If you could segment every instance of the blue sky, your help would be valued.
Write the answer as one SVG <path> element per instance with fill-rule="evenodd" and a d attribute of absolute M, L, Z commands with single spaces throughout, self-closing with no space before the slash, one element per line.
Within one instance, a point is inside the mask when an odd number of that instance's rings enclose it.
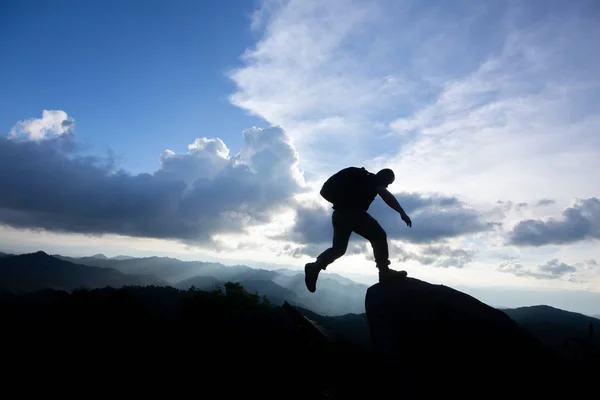
<path fill-rule="evenodd" d="M 4 94 L 0 99 L 0 128 L 7 133 L 16 121 L 40 115 L 42 109 L 64 109 L 76 120 L 79 127 L 78 138 L 98 152 L 113 150 L 122 166 L 131 171 L 152 171 L 158 167 L 158 157 L 166 147 L 180 151 L 198 135 L 220 135 L 234 151 L 241 146 L 241 130 L 261 122 L 228 103 L 227 96 L 236 87 L 226 76 L 227 70 L 239 64 L 238 55 L 254 41 L 248 23 L 254 3 L 224 0 L 218 2 L 168 1 L 28 1 L 3 1 L 1 17 L 3 39 L 1 46 L 0 85 Z"/>
<path fill-rule="evenodd" d="M 394 169 L 398 180 L 390 187 L 414 221 L 410 229 L 378 198 L 371 211 L 388 233 L 392 264 L 423 280 L 483 288 L 517 288 L 600 293 L 600 188 L 598 182 L 600 140 L 599 5 L 595 0 L 559 1 L 341 1 L 264 0 L 207 2 L 5 1 L 0 12 L 0 129 L 0 185 L 8 194 L 0 199 L 0 238 L 6 250 L 27 251 L 40 249 L 67 254 L 164 254 L 183 258 L 275 263 L 300 268 L 331 243 L 330 206 L 317 196 L 319 187 L 329 174 L 349 165 Z M 335 262 L 332 272 L 376 279 L 369 243 L 355 237 L 346 256 Z"/>

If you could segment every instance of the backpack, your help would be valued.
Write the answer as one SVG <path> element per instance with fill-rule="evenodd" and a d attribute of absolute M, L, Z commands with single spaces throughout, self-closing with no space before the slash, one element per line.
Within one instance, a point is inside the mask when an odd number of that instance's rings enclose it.
<path fill-rule="evenodd" d="M 369 175 L 369 172 L 363 167 L 360 168 L 356 167 L 349 167 L 339 171 L 326 180 L 321 189 L 320 194 L 324 199 L 333 204 L 337 203 L 341 199 L 346 196 L 355 186 L 352 182 L 359 180 Z"/>

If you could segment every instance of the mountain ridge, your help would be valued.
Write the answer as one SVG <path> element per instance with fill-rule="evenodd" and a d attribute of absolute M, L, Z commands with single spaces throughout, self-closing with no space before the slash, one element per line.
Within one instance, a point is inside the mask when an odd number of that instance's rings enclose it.
<path fill-rule="evenodd" d="M 84 269 L 79 265 L 49 255 L 43 251 L 21 255 L 8 255 L 0 258 L 0 290 L 21 293 L 51 288 L 56 289 L 73 290 L 83 286 L 95 287 L 133 285 L 164 285 L 164 281 L 151 277 L 129 275 L 112 268 L 88 267 Z"/>
<path fill-rule="evenodd" d="M 180 287 L 188 280 L 204 277 L 212 277 L 224 282 L 228 280 L 245 281 L 270 280 L 280 287 L 296 293 L 293 300 L 325 315 L 339 315 L 349 312 L 357 312 L 364 311 L 364 295 L 368 286 L 364 284 L 355 282 L 338 274 L 323 273 L 319 279 L 319 292 L 313 294 L 306 291 L 304 281 L 303 272 L 289 270 L 284 273 L 277 270 L 269 270 L 254 268 L 239 264 L 228 266 L 220 263 L 197 261 L 184 261 L 169 257 L 143 257 L 127 260 L 107 260 L 89 257 L 82 257 L 78 258 L 56 255 L 54 256 L 78 264 L 90 266 L 111 267 L 130 274 L 142 274 L 152 275 L 164 280 L 174 287 Z M 265 292 L 266 296 L 281 304 L 282 298 L 273 293 Z M 282 291 L 277 287 L 271 285 L 274 291 Z"/>
<path fill-rule="evenodd" d="M 364 308 L 365 294 L 361 289 L 367 285 L 348 286 L 324 275 L 318 292 L 313 294 L 306 292 L 302 273 L 292 273 L 280 274 L 276 271 L 255 269 L 245 266 L 226 267 L 216 263 L 184 262 L 177 260 L 174 264 L 164 265 L 165 258 L 153 257 L 130 260 L 116 260 L 88 257 L 82 257 L 77 264 L 39 251 L 22 255 L 10 255 L 0 258 L 0 290 L 20 293 L 51 289 L 61 289 L 69 291 L 86 286 L 90 288 L 136 286 L 156 286 L 186 291 L 194 287 L 209 292 L 219 287 L 223 290 L 227 282 L 239 282 L 247 291 L 268 299 L 275 306 L 289 303 L 324 332 L 333 332 L 332 335 L 365 348 L 370 348 L 369 330 Z M 541 341 L 546 346 L 561 352 L 566 340 L 586 341 L 590 323 L 600 328 L 600 320 L 582 314 L 544 305 L 514 308 L 495 308 L 516 322 L 531 335 Z M 181 266 L 194 269 L 185 273 L 194 276 L 181 280 L 176 280 L 182 273 L 176 269 Z M 157 272 L 170 279 L 173 283 L 155 276 L 151 272 Z M 357 305 L 353 311 L 347 312 L 352 302 Z M 129 274 L 122 271 L 137 272 L 142 274 Z M 594 342 L 599 346 L 597 333 Z M 205 275 L 192 275 L 200 271 Z M 122 267 L 113 269 L 110 265 Z"/>
<path fill-rule="evenodd" d="M 320 275 L 319 282 L 320 287 L 318 292 L 310 295 L 305 289 L 303 281 L 303 271 L 283 268 L 271 270 L 260 269 L 240 264 L 230 265 L 214 262 L 196 261 L 186 261 L 171 257 L 158 256 L 134 257 L 123 255 L 103 259 L 90 256 L 76 257 L 53 254 L 51 256 L 81 265 L 113 268 L 130 275 L 140 275 L 150 278 L 155 277 L 172 285 L 177 285 L 185 280 L 198 276 L 214 276 L 211 271 L 219 271 L 218 277 L 221 281 L 234 280 L 259 279 L 270 280 L 282 287 L 295 292 L 297 297 L 308 307 L 325 315 L 330 316 L 364 312 L 364 296 L 369 285 L 354 281 L 338 274 L 325 271 Z M 479 296 L 467 290 L 467 292 L 479 298 Z M 502 309 L 511 307 L 497 306 Z M 458 289 L 464 290 L 459 284 Z"/>

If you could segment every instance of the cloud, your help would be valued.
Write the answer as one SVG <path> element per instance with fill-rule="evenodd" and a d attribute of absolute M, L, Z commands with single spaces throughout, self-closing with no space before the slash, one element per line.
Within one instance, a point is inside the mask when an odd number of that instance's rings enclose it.
<path fill-rule="evenodd" d="M 549 199 L 542 199 L 538 201 L 535 204 L 536 207 L 541 207 L 543 206 L 555 204 L 555 200 Z"/>
<path fill-rule="evenodd" d="M 427 265 L 435 267 L 446 268 L 452 267 L 459 268 L 463 268 L 469 265 L 473 260 L 477 250 L 470 250 L 459 248 L 454 248 L 448 245 L 442 244 L 433 244 L 413 246 L 418 251 L 408 251 L 405 247 L 406 242 L 390 239 L 388 243 L 390 254 L 390 259 L 395 259 L 400 262 L 415 261 L 423 265 Z M 331 245 L 331 237 L 329 242 L 319 242 L 303 244 L 293 243 L 289 243 L 285 245 L 279 255 L 289 255 L 296 258 L 300 258 L 304 256 L 315 258 Z M 367 261 L 375 261 L 370 244 L 361 237 L 354 235 L 348 246 L 345 256 L 358 255 L 363 255 Z"/>
<path fill-rule="evenodd" d="M 305 191 L 302 176 L 297 168 L 298 156 L 285 131 L 277 126 L 264 129 L 254 128 L 243 132 L 243 147 L 237 155 L 230 155 L 227 146 L 218 138 L 198 138 L 188 148 L 188 153 L 180 154 L 167 150 L 160 157 L 160 168 L 153 173 L 131 174 L 116 168 L 111 160 L 77 155 L 74 132 L 30 140 L 15 140 L 13 136 L 0 137 L 0 185 L 3 194 L 0 198 L 0 223 L 14 227 L 97 235 L 111 233 L 131 236 L 174 239 L 193 244 L 210 243 L 213 235 L 221 233 L 242 233 L 250 226 L 270 222 L 274 213 L 291 204 L 293 195 Z M 18 123 L 21 128 L 29 123 Z"/>
<path fill-rule="evenodd" d="M 404 66 L 413 64 L 396 58 L 398 54 L 406 54 L 409 61 L 411 53 L 419 52 L 423 45 L 421 31 L 428 31 L 427 21 L 415 20 L 403 7 L 393 2 L 381 1 L 362 2 L 357 0 L 341 1 L 292 0 L 288 1 L 263 1 L 252 19 L 252 27 L 261 36 L 257 42 L 243 53 L 240 66 L 231 70 L 228 75 L 238 88 L 229 98 L 232 104 L 271 123 L 284 126 L 293 138 L 303 156 L 302 169 L 311 174 L 319 175 L 347 163 L 378 156 L 379 149 L 363 144 L 367 134 L 376 148 L 385 143 L 386 125 L 379 120 L 382 113 L 410 104 L 430 93 L 423 85 L 429 85 L 428 80 L 416 73 L 404 74 Z M 409 34 L 397 34 L 397 25 L 415 29 Z M 448 25 L 440 23 L 441 30 Z"/>
<path fill-rule="evenodd" d="M 376 8 L 355 2 L 334 1 L 326 3 L 311 1 L 286 1 L 277 6 L 271 1 L 266 1 L 255 15 L 254 25 L 266 24 L 265 35 L 253 47 L 246 50 L 242 56 L 243 67 L 231 71 L 230 78 L 238 85 L 238 91 L 230 96 L 231 103 L 275 123 L 284 123 L 313 115 L 315 121 L 347 112 L 348 107 L 361 108 L 366 105 L 374 91 L 364 93 L 360 90 L 375 83 L 356 73 L 359 80 L 350 85 L 347 79 L 357 68 L 355 59 L 343 57 L 342 42 L 365 29 L 363 25 L 373 19 Z"/>
<path fill-rule="evenodd" d="M 442 241 L 451 238 L 493 230 L 499 225 L 494 221 L 488 221 L 486 215 L 469 207 L 456 198 L 444 196 L 437 194 L 429 195 L 414 193 L 394 194 L 413 222 L 412 227 L 408 228 L 397 213 L 391 209 L 378 197 L 373 203 L 369 211 L 372 216 L 377 219 L 385 230 L 390 240 L 402 240 L 410 243 L 425 244 Z M 331 210 L 319 206 L 299 205 L 296 209 L 296 214 L 293 226 L 284 233 L 275 237 L 277 239 L 289 240 L 299 244 L 329 246 L 333 232 L 331 221 Z M 362 237 L 353 234 L 351 242 L 363 241 Z"/>
<path fill-rule="evenodd" d="M 195 140 L 192 144 L 188 145 L 188 153 L 184 154 L 178 154 L 168 149 L 163 152 L 160 157 L 160 170 L 156 172 L 156 175 L 167 179 L 182 179 L 186 184 L 190 184 L 201 178 L 212 179 L 229 164 L 229 150 L 223 141 L 218 138 L 200 138 Z"/>
<path fill-rule="evenodd" d="M 230 97 L 231 103 L 270 122 L 285 125 L 302 155 L 301 166 L 309 181 L 320 181 L 335 170 L 350 165 L 363 165 L 369 168 L 392 167 L 400 179 L 390 188 L 396 192 L 433 193 L 461 197 L 477 208 L 504 198 L 512 201 L 509 211 L 534 212 L 539 206 L 564 203 L 575 197 L 594 196 L 595 171 L 600 169 L 598 128 L 600 124 L 600 80 L 596 70 L 598 59 L 594 46 L 600 39 L 595 7 L 585 3 L 533 4 L 520 2 L 486 3 L 467 1 L 451 4 L 435 1 L 425 6 L 418 2 L 300 1 L 264 1 L 252 20 L 259 39 L 241 56 L 241 65 L 228 73 L 237 89 Z M 419 237 L 415 232 L 440 220 L 415 225 L 412 234 Z M 402 237 L 402 222 L 389 227 Z"/>
<path fill-rule="evenodd" d="M 519 222 L 512 230 L 509 235 L 509 243 L 519 246 L 541 246 L 551 244 L 566 244 L 589 239 L 600 239 L 600 201 L 597 197 L 587 199 L 577 199 L 574 205 L 563 210 L 561 218 L 552 218 L 545 220 L 538 220 L 530 219 Z"/>
<path fill-rule="evenodd" d="M 501 45 L 493 46 L 472 71 L 461 76 L 442 80 L 442 90 L 426 105 L 391 122 L 389 127 L 398 133 L 398 140 L 407 137 L 393 164 L 397 170 L 406 172 L 403 184 L 419 191 L 437 190 L 443 193 L 459 193 L 479 201 L 494 201 L 498 198 L 520 198 L 528 202 L 541 198 L 551 198 L 566 201 L 573 197 L 588 197 L 594 195 L 595 170 L 600 169 L 600 160 L 597 156 L 600 140 L 597 132 L 600 125 L 600 79 L 593 65 L 600 61 L 593 49 L 600 39 L 600 29 L 593 21 L 595 13 L 583 9 L 583 3 L 566 3 L 557 9 L 543 8 L 535 10 L 529 5 L 514 6 L 511 12 L 498 14 L 512 28 L 501 35 Z M 490 27 L 483 32 L 496 32 L 496 22 L 490 20 Z M 484 35 L 480 40 L 489 43 Z M 578 65 L 566 60 L 576 60 Z"/>
<path fill-rule="evenodd" d="M 69 134 L 74 128 L 74 120 L 61 110 L 43 110 L 42 118 L 34 118 L 18 122 L 11 130 L 9 134 L 11 138 L 16 139 L 32 140 L 37 141 L 42 140 L 48 137 L 59 136 L 65 134 Z"/>
<path fill-rule="evenodd" d="M 505 216 L 512 211 L 519 213 L 531 209 L 543 207 L 555 204 L 557 201 L 550 199 L 543 199 L 532 202 L 516 202 L 509 200 L 496 200 L 496 211 Z"/>
<path fill-rule="evenodd" d="M 447 267 L 463 268 L 469 264 L 473 259 L 475 251 L 473 251 L 462 249 L 454 249 L 446 245 L 431 245 L 423 247 L 419 253 L 407 251 L 400 245 L 394 244 L 394 253 L 399 254 L 398 259 L 399 262 L 405 262 L 411 260 L 416 261 L 424 265 L 430 265 L 436 267 L 449 268 Z"/>
<path fill-rule="evenodd" d="M 388 238 L 399 239 L 413 243 L 425 244 L 470 234 L 474 234 L 495 230 L 500 224 L 496 221 L 490 221 L 485 213 L 469 206 L 457 198 L 436 194 L 401 193 L 396 195 L 398 200 L 410 217 L 413 223 L 411 228 L 407 227 L 396 212 L 392 210 L 379 198 L 374 201 L 370 210 L 373 216 L 378 219 L 388 234 Z"/>
<path fill-rule="evenodd" d="M 574 266 L 568 265 L 555 258 L 532 268 L 527 268 L 514 260 L 502 262 L 497 268 L 498 271 L 512 274 L 519 277 L 532 277 L 538 279 L 558 279 L 563 277 L 568 274 L 573 273 L 577 270 Z"/>
<path fill-rule="evenodd" d="M 291 256 L 295 258 L 300 258 L 307 256 L 315 258 L 326 249 L 330 246 L 324 243 L 316 244 L 296 244 L 286 243 L 278 253 L 278 256 Z M 346 255 L 358 255 L 367 253 L 368 250 L 364 243 L 350 243 L 346 251 Z"/>

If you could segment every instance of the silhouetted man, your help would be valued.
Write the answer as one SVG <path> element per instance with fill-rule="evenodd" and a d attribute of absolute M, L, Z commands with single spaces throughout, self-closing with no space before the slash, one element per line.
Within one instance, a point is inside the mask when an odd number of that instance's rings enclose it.
<path fill-rule="evenodd" d="M 397 211 L 407 226 L 412 227 L 412 221 L 395 198 L 386 188 L 395 181 L 394 172 L 390 169 L 383 169 L 374 174 L 364 168 L 350 167 L 341 170 L 329 178 L 324 184 L 320 192 L 321 196 L 333 204 L 332 222 L 334 231 L 332 247 L 327 249 L 317 257 L 316 261 L 305 265 L 305 281 L 307 288 L 310 292 L 315 292 L 317 279 L 320 271 L 325 270 L 327 266 L 345 254 L 352 231 L 370 241 L 373 250 L 376 266 L 379 270 L 379 282 L 394 278 L 403 278 L 407 276 L 406 271 L 398 271 L 390 269 L 388 246 L 386 233 L 377 221 L 368 213 L 368 209 L 375 198 L 378 194 L 393 209 Z"/>

